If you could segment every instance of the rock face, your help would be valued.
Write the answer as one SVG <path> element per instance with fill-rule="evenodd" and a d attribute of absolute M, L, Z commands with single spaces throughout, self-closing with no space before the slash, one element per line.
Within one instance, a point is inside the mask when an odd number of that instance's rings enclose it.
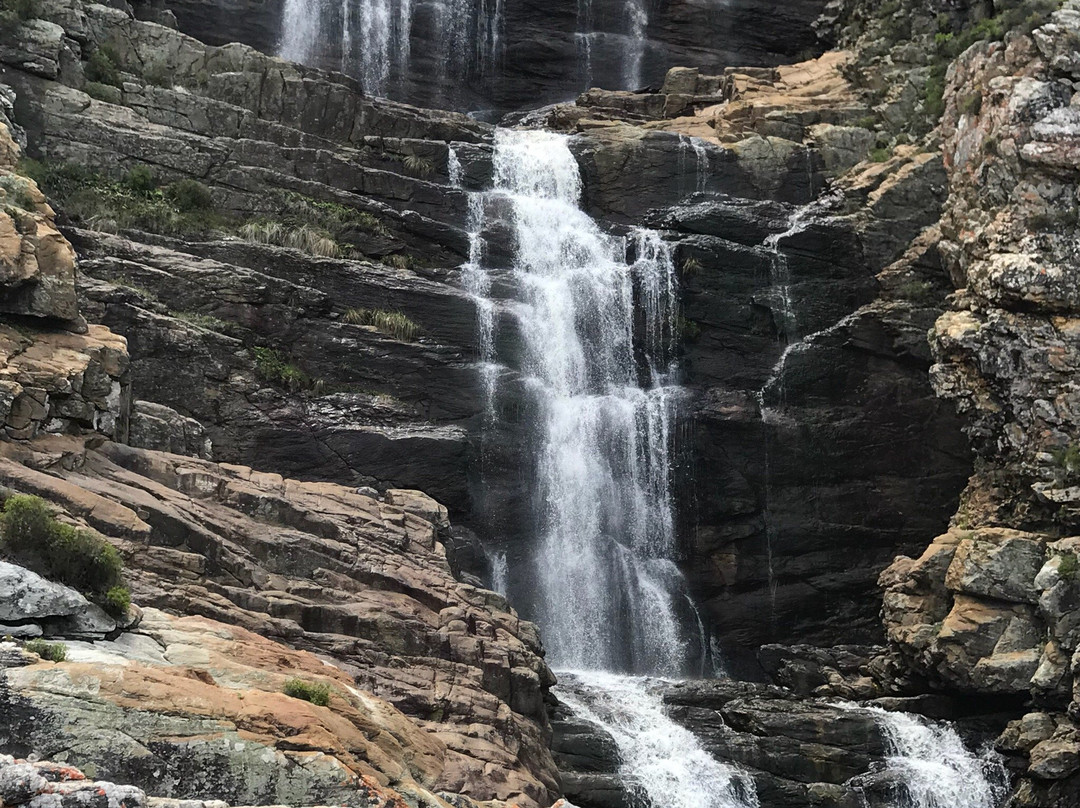
<path fill-rule="evenodd" d="M 932 358 L 924 336 L 943 307 L 949 281 L 937 251 L 935 223 L 946 195 L 946 178 L 940 154 L 901 145 L 872 162 L 865 160 L 873 135 L 860 123 L 868 108 L 843 75 L 853 55 L 833 52 L 816 61 L 777 71 L 730 70 L 720 79 L 674 70 L 654 105 L 628 93 L 586 94 L 575 106 L 549 110 L 546 122 L 587 136 L 580 153 L 587 180 L 586 199 L 597 214 L 619 220 L 643 216 L 678 241 L 677 262 L 681 268 L 687 380 L 695 394 L 686 484 L 695 492 L 684 525 L 691 539 L 686 568 L 729 652 L 771 641 L 867 642 L 880 638 L 874 581 L 900 547 L 920 548 L 927 534 L 943 527 L 970 470 L 959 421 L 926 382 Z M 621 119 L 632 115 L 644 117 L 633 126 Z"/>
<path fill-rule="evenodd" d="M 445 768 L 448 748 L 386 702 L 356 688 L 352 676 L 310 653 L 294 650 L 240 628 L 197 617 L 175 618 L 153 609 L 145 609 L 139 627 L 108 642 L 68 643 L 66 661 L 58 665 L 25 657 L 3 670 L 5 705 L 0 744 L 17 754 L 53 757 L 100 778 L 129 784 L 125 805 L 173 805 L 179 800 L 224 801 L 241 804 L 405 804 L 403 800 L 446 806 L 432 790 Z M 289 681 L 329 687 L 329 705 L 321 706 L 281 692 Z M 0 759 L 0 783 L 12 790 L 12 778 L 44 774 L 41 764 L 14 766 Z M 76 774 L 68 780 L 82 792 L 92 785 Z M 22 803 L 9 789 L 2 794 L 6 805 Z M 455 794 L 466 805 L 476 804 Z"/>
<path fill-rule="evenodd" d="M 418 492 L 392 491 L 381 501 L 329 483 L 298 483 L 276 475 L 110 444 L 91 450 L 80 442 L 54 438 L 22 449 L 4 444 L 0 478 L 8 488 L 45 497 L 118 544 L 129 568 L 127 576 L 136 603 L 191 615 L 201 615 L 331 658 L 358 687 L 400 708 L 445 749 L 437 773 L 426 779 L 449 791 L 532 804 L 544 803 L 557 787 L 546 743 L 542 692 L 554 679 L 543 662 L 536 628 L 519 620 L 500 596 L 453 581 L 438 535 L 448 528 L 445 509 Z M 107 745 L 87 748 L 77 762 L 102 767 Z M 237 795 L 228 798 L 245 803 L 257 797 Z"/>
<path fill-rule="evenodd" d="M 781 4 L 768 4 L 755 0 L 736 0 L 720 5 L 685 1 L 640 7 L 648 23 L 637 35 L 631 7 L 609 0 L 599 0 L 583 5 L 565 0 L 540 8 L 517 0 L 499 5 L 499 15 L 485 3 L 465 3 L 451 7 L 424 1 L 412 4 L 408 71 L 391 70 L 389 96 L 432 107 L 480 110 L 490 115 L 531 108 L 562 100 L 590 87 L 631 89 L 661 82 L 666 70 L 674 65 L 702 67 L 716 71 L 727 65 L 769 65 L 787 63 L 822 47 L 811 25 L 826 3 L 822 0 L 790 0 Z M 169 3 L 181 30 L 213 45 L 237 41 L 274 54 L 282 40 L 284 2 L 173 0 Z M 334 70 L 342 67 L 341 17 L 325 17 L 312 65 Z M 447 38 L 461 37 L 461 54 L 447 51 Z M 445 18 L 448 13 L 462 16 L 460 34 Z M 393 16 L 400 9 L 396 3 L 383 3 Z M 349 69 L 360 75 L 355 62 Z"/>
<path fill-rule="evenodd" d="M 950 193 L 942 215 L 940 252 L 957 290 L 930 335 L 936 361 L 930 374 L 938 395 L 953 401 L 967 420 L 966 430 L 976 455 L 976 467 L 951 528 L 916 559 L 899 558 L 883 575 L 886 629 L 900 659 L 939 689 L 1032 700 L 1047 711 L 1030 713 L 1014 722 L 998 742 L 1024 774 L 1012 800 L 1015 805 L 1065 805 L 1078 799 L 1076 727 L 1065 712 L 1074 713 L 1077 638 L 1074 629 L 1076 555 L 1075 446 L 1080 427 L 1075 418 L 1075 302 L 1073 283 L 1077 221 L 1073 214 L 1080 176 L 1070 151 L 1080 137 L 1075 112 L 1075 43 L 1080 33 L 1080 6 L 1070 1 L 1033 31 L 970 47 L 950 69 L 941 133 Z"/>
<path fill-rule="evenodd" d="M 35 183 L 15 172 L 19 149 L 12 139 L 8 122 L 0 121 L 0 313 L 53 318 L 77 327 L 78 309 L 75 291 L 75 257 L 70 245 L 55 227 L 53 212 Z"/>
<path fill-rule="evenodd" d="M 476 307 L 458 278 L 469 247 L 466 192 L 489 185 L 492 128 L 455 114 L 430 112 L 365 97 L 355 81 L 277 61 L 242 46 L 208 47 L 176 31 L 108 8 L 49 0 L 33 25 L 51 33 L 28 51 L 24 36 L 5 51 L 3 80 L 14 86 L 33 152 L 48 165 L 70 160 L 118 179 L 135 166 L 148 166 L 161 182 L 194 177 L 208 187 L 219 210 L 233 217 L 280 217 L 300 194 L 315 203 L 340 205 L 375 218 L 350 232 L 348 257 L 319 257 L 290 248 L 187 234 L 101 233 L 96 219 L 67 231 L 81 258 L 80 288 L 88 318 L 128 338 L 135 409 L 131 440 L 141 446 L 206 456 L 206 439 L 216 460 L 275 470 L 289 477 L 426 490 L 499 550 L 524 551 L 536 525 L 518 493 L 520 455 L 511 435 L 484 435 L 485 404 L 477 371 Z M 645 223 L 677 243 L 685 321 L 685 368 L 694 396 L 684 433 L 686 568 L 718 634 L 731 647 L 752 648 L 767 640 L 865 641 L 879 638 L 873 581 L 897 551 L 912 552 L 939 531 L 969 470 L 958 423 L 926 384 L 925 330 L 934 321 L 947 283 L 932 242 L 904 256 L 909 241 L 934 220 L 943 197 L 944 169 L 934 154 L 903 147 L 882 163 L 863 163 L 872 135 L 860 123 L 868 107 L 843 77 L 848 54 L 836 53 L 788 68 L 674 71 L 657 94 L 593 94 L 545 113 L 549 122 L 571 133 L 585 184 L 584 205 L 615 229 Z M 85 58 L 104 44 L 116 55 L 122 85 L 104 92 L 85 83 Z M 362 309 L 402 312 L 419 330 L 411 339 L 356 322 Z M 300 390 L 267 377 L 259 358 L 268 350 L 311 382 Z M 494 261 L 511 254 L 506 232 L 484 233 Z M 501 330 L 511 351 L 515 330 L 508 314 Z M 460 183 L 450 181 L 451 149 L 461 167 Z M 815 202 L 834 179 L 837 192 Z M 483 559 L 468 572 L 484 575 Z"/>

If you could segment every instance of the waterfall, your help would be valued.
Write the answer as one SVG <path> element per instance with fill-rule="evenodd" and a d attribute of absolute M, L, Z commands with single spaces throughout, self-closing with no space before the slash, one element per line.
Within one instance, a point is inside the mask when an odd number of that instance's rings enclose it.
<path fill-rule="evenodd" d="M 583 186 L 568 137 L 548 132 L 499 130 L 494 141 L 494 187 L 486 196 L 501 203 L 517 246 L 509 278 L 515 297 L 507 306 L 520 329 L 520 355 L 509 360 L 521 376 L 531 423 L 528 453 L 536 481 L 536 546 L 529 578 L 537 583 L 531 611 L 541 625 L 554 667 L 674 675 L 700 671 L 701 642 L 692 609 L 688 609 L 683 576 L 674 562 L 677 552 L 670 480 L 672 429 L 680 394 L 675 361 L 677 287 L 671 250 L 657 233 L 638 229 L 625 238 L 606 234 L 578 205 Z M 481 301 L 478 326 L 482 345 L 494 345 L 486 298 L 490 283 L 480 247 L 463 268 L 464 285 Z M 501 358 L 489 355 L 481 363 L 492 365 Z M 475 234 L 484 229 L 481 221 L 471 224 Z M 483 218 L 482 200 L 475 209 Z"/>
<path fill-rule="evenodd" d="M 948 724 L 933 722 L 920 716 L 843 702 L 841 707 L 873 714 L 886 742 L 887 757 L 884 770 L 875 773 L 875 780 L 889 782 L 889 793 L 883 796 L 890 808 L 996 808 L 1008 793 L 1009 778 L 1003 760 L 991 750 L 976 754 L 967 749 L 956 730 Z M 861 775 L 855 782 L 867 777 Z"/>
<path fill-rule="evenodd" d="M 411 39 L 416 11 L 413 0 L 285 0 L 278 55 L 290 60 L 308 64 L 320 64 L 330 52 L 339 54 L 338 68 L 360 80 L 366 93 L 374 95 L 395 95 L 409 75 L 412 64 Z M 503 0 L 437 0 L 432 5 L 433 26 L 438 35 L 430 54 L 440 75 L 426 78 L 462 81 L 471 70 L 481 77 L 489 77 L 498 56 L 502 31 Z"/>
<path fill-rule="evenodd" d="M 501 551 L 490 556 L 489 560 L 491 568 L 491 580 L 490 589 L 506 597 L 507 593 L 508 563 L 506 553 Z"/>
<path fill-rule="evenodd" d="M 624 10 L 629 40 L 628 46 L 625 50 L 623 72 L 623 88 L 632 90 L 639 89 L 642 84 L 642 73 L 646 42 L 646 31 L 648 23 L 648 15 L 644 0 L 625 0 Z"/>
<path fill-rule="evenodd" d="M 620 777 L 645 804 L 667 808 L 757 808 L 758 802 L 752 780 L 745 772 L 716 760 L 705 751 L 692 733 L 669 718 L 655 683 L 642 678 L 600 673 L 566 675 L 556 691 L 559 698 L 579 716 L 604 727 L 615 741 L 621 758 Z"/>

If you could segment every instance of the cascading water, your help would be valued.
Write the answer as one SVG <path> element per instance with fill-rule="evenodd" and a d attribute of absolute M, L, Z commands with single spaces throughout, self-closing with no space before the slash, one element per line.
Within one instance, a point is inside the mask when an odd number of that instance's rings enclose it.
<path fill-rule="evenodd" d="M 419 3 L 412 0 L 285 0 L 279 55 L 286 59 L 310 64 L 319 62 L 324 49 L 339 52 L 339 69 L 359 78 L 366 93 L 386 96 L 409 75 L 412 57 L 411 38 Z M 498 53 L 502 24 L 503 0 L 438 0 L 430 5 L 431 26 L 439 34 L 432 44 L 433 52 L 426 53 L 443 76 L 460 80 L 471 70 L 482 77 L 489 73 Z"/>
<path fill-rule="evenodd" d="M 501 130 L 496 134 L 493 195 L 509 203 L 516 253 L 511 275 L 517 298 L 511 305 L 521 334 L 519 368 L 534 416 L 535 439 L 531 451 L 538 491 L 538 548 L 533 562 L 537 590 L 533 611 L 543 627 L 552 662 L 556 667 L 676 675 L 697 671 L 702 650 L 697 630 L 689 625 L 683 578 L 673 560 L 677 552 L 669 476 L 673 418 L 679 396 L 674 366 L 676 283 L 671 251 L 656 232 L 636 231 L 629 240 L 606 234 L 577 204 L 583 188 L 567 137 L 547 132 Z M 481 299 L 486 288 L 478 254 L 463 268 L 466 285 Z M 491 345 L 485 313 L 480 312 L 481 342 Z M 644 314 L 642 333 L 635 335 L 636 311 Z"/>
<path fill-rule="evenodd" d="M 369 95 L 403 96 L 410 78 L 443 88 L 431 96 L 438 101 L 444 91 L 467 82 L 486 88 L 494 80 L 503 45 L 505 0 L 284 0 L 279 55 L 292 61 L 337 68 L 359 79 Z M 649 16 L 645 0 L 621 0 L 602 30 L 598 30 L 592 0 L 578 0 L 576 32 L 579 54 L 579 84 L 586 89 L 593 82 L 593 51 L 596 43 L 606 39 L 610 42 L 602 55 L 618 68 L 604 77 L 611 89 L 636 89 L 643 83 Z M 414 61 L 411 42 L 419 19 L 425 47 Z M 431 74 L 410 76 L 417 64 Z"/>
<path fill-rule="evenodd" d="M 740 769 L 718 762 L 704 750 L 694 735 L 667 717 L 656 682 L 641 678 L 601 673 L 576 673 L 565 677 L 558 689 L 560 699 L 578 715 L 605 727 L 617 745 L 621 757 L 620 777 L 645 804 L 667 808 L 756 808 L 758 803 L 752 779 Z"/>
<path fill-rule="evenodd" d="M 878 788 L 874 805 L 892 808 L 997 808 L 1008 793 L 1009 777 L 1002 758 L 990 750 L 976 754 L 967 749 L 957 732 L 949 724 L 935 723 L 916 715 L 843 702 L 842 708 L 872 713 L 885 738 L 888 756 L 883 770 L 876 777 L 889 785 L 884 789 Z"/>

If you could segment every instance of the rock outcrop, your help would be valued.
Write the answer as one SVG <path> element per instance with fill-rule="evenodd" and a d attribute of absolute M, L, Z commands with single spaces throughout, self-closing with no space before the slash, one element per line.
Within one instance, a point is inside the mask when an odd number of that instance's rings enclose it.
<path fill-rule="evenodd" d="M 13 636 L 65 641 L 68 655 L 58 664 L 36 662 L 6 645 L 0 658 L 0 749 L 22 755 L 56 755 L 160 797 L 253 804 L 281 803 L 445 804 L 438 790 L 459 805 L 473 805 L 472 798 L 535 806 L 551 804 L 559 788 L 549 751 L 543 693 L 552 682 L 535 626 L 521 620 L 501 596 L 455 580 L 442 542 L 452 537 L 446 508 L 419 491 L 347 487 L 325 482 L 307 482 L 156 450 L 175 446 L 196 455 L 211 453 L 200 424 L 161 404 L 131 401 L 132 369 L 126 341 L 105 327 L 26 305 L 1 327 L 6 432 L 0 446 L 0 495 L 34 494 L 51 503 L 61 521 L 99 534 L 120 550 L 137 609 L 125 619 L 113 619 L 77 592 L 0 561 L 0 630 Z M 331 689 L 329 708 L 280 692 L 292 678 Z M 173 253 L 141 245 L 146 261 L 168 266 Z M 80 785 L 48 791 L 78 802 L 89 792 Z M 75 255 L 72 245 L 53 229 L 67 256 Z M 41 226 L 51 226 L 51 211 L 41 210 Z M 120 789 L 138 804 L 137 788 Z M 119 443 L 131 437 L 147 449 Z"/>
<path fill-rule="evenodd" d="M 474 363 L 478 353 L 475 303 L 462 289 L 458 270 L 468 251 L 466 192 L 489 185 L 491 128 L 466 118 L 368 98 L 346 77 L 291 65 L 237 45 L 210 48 L 174 30 L 93 4 L 75 13 L 66 0 L 49 0 L 32 26 L 50 32 L 30 53 L 13 46 L 1 59 L 34 151 L 46 166 L 75 162 L 116 180 L 143 166 L 162 184 L 193 178 L 206 185 L 218 210 L 237 221 L 280 220 L 299 204 L 337 205 L 366 215 L 344 235 L 348 254 L 332 257 L 243 239 L 235 226 L 229 238 L 123 227 L 71 210 L 70 236 L 82 259 L 80 285 L 86 316 L 129 338 L 132 398 L 177 414 L 133 415 L 131 439 L 139 445 L 205 456 L 275 471 L 290 477 L 426 490 L 498 549 L 531 541 L 533 523 L 513 488 L 521 458 L 511 436 L 484 434 L 485 406 Z M 909 242 L 938 216 L 944 173 L 935 153 L 902 146 L 884 162 L 864 162 L 874 136 L 862 123 L 869 106 L 844 77 L 851 54 L 833 53 L 789 68 L 674 71 L 657 94 L 592 94 L 544 113 L 544 119 L 573 134 L 589 211 L 614 227 L 649 224 L 676 242 L 685 304 L 684 347 L 688 379 L 696 394 L 686 468 L 700 470 L 685 484 L 686 568 L 725 644 L 751 649 L 768 640 L 866 641 L 879 639 L 873 581 L 896 552 L 915 552 L 926 536 L 940 532 L 969 468 L 958 424 L 924 380 L 930 358 L 921 335 L 937 315 L 947 282 L 932 245 L 904 257 Z M 92 53 L 107 46 L 115 57 L 120 83 L 104 91 L 85 76 Z M 418 329 L 407 338 L 359 322 L 364 309 L 401 313 Z M 483 233 L 495 264 L 510 254 L 506 232 Z M 514 318 L 502 311 L 499 333 L 512 351 Z M 175 440 L 161 433 L 163 421 L 184 432 Z M 460 181 L 451 182 L 451 147 L 460 167 Z M 838 192 L 814 202 L 833 181 Z"/>
<path fill-rule="evenodd" d="M 1076 596 L 1074 449 L 1080 426 L 1075 419 L 1075 296 L 1077 165 L 1071 151 L 1080 136 L 1075 114 L 1076 42 L 1080 40 L 1080 6 L 1070 2 L 1031 29 L 1008 34 L 1002 42 L 978 43 L 966 50 L 949 70 L 941 130 L 950 193 L 942 216 L 940 252 L 957 290 L 930 335 L 936 361 L 930 376 L 940 397 L 953 401 L 967 420 L 966 430 L 976 455 L 975 470 L 951 527 L 918 558 L 900 558 L 882 575 L 888 636 L 903 663 L 939 689 L 1033 704 L 1038 710 L 1016 720 L 997 742 L 1024 775 L 1013 797 L 1013 805 L 1066 805 L 1078 799 L 1076 726 L 1073 721 L 1077 639 L 1072 625 Z"/>
<path fill-rule="evenodd" d="M 84 325 L 78 321 L 78 308 L 75 289 L 75 257 L 70 245 L 55 227 L 54 214 L 34 181 L 16 172 L 19 149 L 11 137 L 10 122 L 0 121 L 0 312 L 9 315 L 24 315 L 50 318 L 68 323 L 77 330 Z"/>
<path fill-rule="evenodd" d="M 542 805 L 557 788 L 545 741 L 542 691 L 554 680 L 542 660 L 536 628 L 519 620 L 499 595 L 454 582 L 438 538 L 447 527 L 445 509 L 418 492 L 390 491 L 384 501 L 327 483 L 300 483 L 269 474 L 107 443 L 96 448 L 57 437 L 24 447 L 4 445 L 0 479 L 8 489 L 44 497 L 117 544 L 128 565 L 127 579 L 136 603 L 189 615 L 201 615 L 319 655 L 334 663 L 356 688 L 376 695 L 405 712 L 443 750 L 437 770 L 425 781 L 449 791 Z M 75 763 L 102 767 L 110 746 L 86 746 Z M 241 802 L 266 799 L 270 793 L 224 798 Z M 17 674 L 7 674 L 8 688 L 17 688 Z M 224 756 L 220 766 L 244 766 Z M 136 783 L 151 784 L 149 768 Z M 206 790 L 204 798 L 223 798 Z"/>

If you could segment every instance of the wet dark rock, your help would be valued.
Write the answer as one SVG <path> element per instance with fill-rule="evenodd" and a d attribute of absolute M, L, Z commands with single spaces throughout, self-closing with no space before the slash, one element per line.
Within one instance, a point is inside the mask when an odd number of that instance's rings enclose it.
<path fill-rule="evenodd" d="M 628 40 L 625 7 L 609 0 L 599 0 L 588 6 L 595 32 L 590 38 L 590 67 L 585 65 L 581 32 L 587 29 L 579 18 L 581 6 L 566 0 L 542 7 L 512 0 L 505 4 L 499 51 L 492 64 L 473 61 L 463 77 L 438 60 L 443 50 L 434 2 L 416 2 L 411 41 L 412 71 L 406 80 L 391 88 L 392 95 L 420 105 L 480 110 L 490 116 L 563 100 L 591 86 L 619 89 L 625 86 L 627 51 L 636 46 Z M 777 5 L 754 0 L 736 0 L 718 7 L 680 1 L 649 8 L 649 24 L 643 46 L 642 85 L 659 84 L 670 66 L 699 66 L 717 72 L 727 65 L 769 65 L 792 61 L 822 47 L 811 25 L 824 6 L 824 0 L 798 0 Z M 272 54 L 280 42 L 284 0 L 209 2 L 205 0 L 169 0 L 181 30 L 213 45 L 239 41 Z M 340 43 L 328 36 L 317 67 L 340 69 Z M 479 53 L 484 49 L 474 46 L 466 50 Z"/>

